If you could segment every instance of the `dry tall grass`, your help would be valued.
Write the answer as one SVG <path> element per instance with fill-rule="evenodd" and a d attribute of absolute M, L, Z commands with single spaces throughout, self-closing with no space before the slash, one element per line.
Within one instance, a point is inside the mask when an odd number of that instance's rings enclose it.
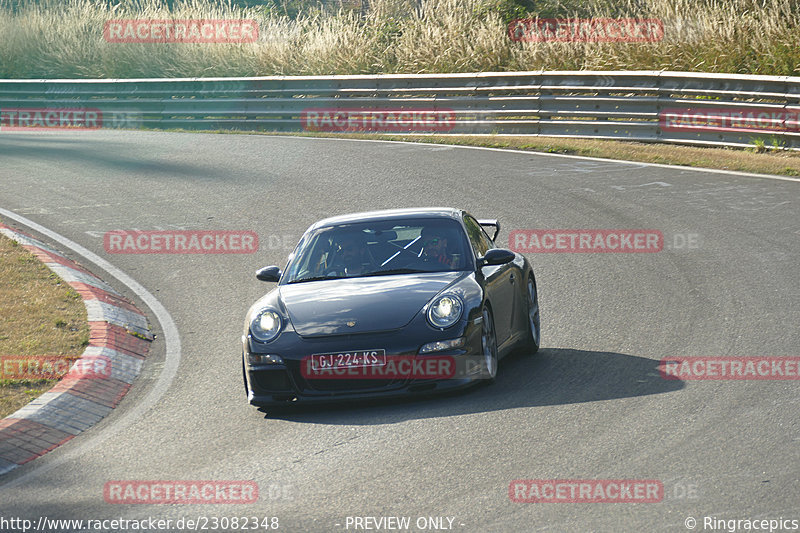
<path fill-rule="evenodd" d="M 126 0 L 117 6 L 90 0 L 28 2 L 13 10 L 9 0 L 0 0 L 0 78 L 147 77 L 453 72 L 553 69 L 655 69 L 785 75 L 800 75 L 800 3 L 793 0 L 590 0 L 580 3 L 549 0 L 544 11 L 528 15 L 659 18 L 664 22 L 665 38 L 655 43 L 522 43 L 512 41 L 506 34 L 507 22 L 499 10 L 504 0 L 371 0 L 370 12 L 362 19 L 355 10 L 342 10 L 331 15 L 317 10 L 291 20 L 260 8 L 241 8 L 211 0 L 188 0 L 169 9 L 160 0 Z M 120 18 L 255 18 L 260 24 L 259 42 L 247 44 L 148 44 L 108 43 L 102 38 L 105 21 Z"/>

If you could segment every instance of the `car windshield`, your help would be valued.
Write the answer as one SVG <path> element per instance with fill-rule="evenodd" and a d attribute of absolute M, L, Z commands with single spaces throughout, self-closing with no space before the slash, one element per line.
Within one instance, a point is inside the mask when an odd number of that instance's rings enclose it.
<path fill-rule="evenodd" d="M 425 218 L 399 221 L 395 220 L 347 224 L 320 228 L 305 236 L 287 268 L 286 283 L 293 283 L 329 279 L 426 272 L 440 272 L 464 270 L 471 268 L 470 248 L 461 227 L 456 220 L 444 218 Z"/>

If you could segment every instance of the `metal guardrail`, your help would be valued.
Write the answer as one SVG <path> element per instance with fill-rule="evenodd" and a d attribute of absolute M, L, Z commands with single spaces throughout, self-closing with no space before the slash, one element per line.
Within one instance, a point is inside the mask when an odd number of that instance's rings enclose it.
<path fill-rule="evenodd" d="M 104 128 L 162 128 L 258 130 L 287 132 L 304 130 L 303 112 L 320 108 L 358 110 L 368 113 L 378 110 L 422 110 L 447 119 L 447 127 L 434 130 L 439 134 L 486 134 L 579 137 L 721 146 L 752 146 L 756 138 L 792 149 L 800 149 L 800 77 L 787 77 L 652 71 L 536 71 L 496 73 L 219 78 L 97 80 L 0 80 L 0 118 L 7 110 L 93 108 L 102 111 Z M 403 131 L 425 133 L 425 127 L 418 124 Z M 0 120 L 0 130 L 9 124 Z M 398 122 L 389 131 L 398 131 Z"/>

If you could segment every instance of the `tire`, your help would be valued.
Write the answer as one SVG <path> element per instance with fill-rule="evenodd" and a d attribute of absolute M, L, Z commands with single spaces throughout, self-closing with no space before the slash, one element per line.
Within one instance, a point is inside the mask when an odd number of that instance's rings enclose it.
<path fill-rule="evenodd" d="M 242 374 L 245 392 L 246 398 L 249 399 L 249 390 L 247 381 L 246 376 L 245 369 L 244 356 L 242 359 Z"/>
<path fill-rule="evenodd" d="M 528 277 L 526 289 L 528 328 L 527 339 L 525 345 L 526 353 L 534 354 L 539 351 L 540 341 L 540 320 L 539 313 L 538 292 L 536 288 L 535 280 L 532 273 Z"/>
<path fill-rule="evenodd" d="M 484 307 L 482 313 L 482 328 L 481 341 L 483 354 L 484 376 L 487 384 L 493 383 L 496 378 L 498 362 L 496 335 L 491 311 L 488 307 Z"/>

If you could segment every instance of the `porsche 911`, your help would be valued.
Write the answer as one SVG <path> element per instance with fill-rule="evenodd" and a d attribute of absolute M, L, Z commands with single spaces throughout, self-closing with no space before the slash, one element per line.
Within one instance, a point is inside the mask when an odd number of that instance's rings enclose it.
<path fill-rule="evenodd" d="M 272 265 L 257 270 L 256 279 L 278 285 L 255 303 L 247 312 L 242 339 L 244 385 L 249 403 L 259 406 L 277 406 L 296 403 L 344 401 L 375 397 L 409 396 L 453 390 L 495 380 L 499 360 L 516 349 L 534 353 L 539 349 L 540 330 L 537 286 L 532 266 L 522 254 L 494 246 L 500 227 L 498 220 L 478 220 L 465 211 L 450 207 L 388 210 L 337 216 L 314 223 L 302 236 L 283 269 Z M 485 229 L 494 229 L 491 238 Z"/>

